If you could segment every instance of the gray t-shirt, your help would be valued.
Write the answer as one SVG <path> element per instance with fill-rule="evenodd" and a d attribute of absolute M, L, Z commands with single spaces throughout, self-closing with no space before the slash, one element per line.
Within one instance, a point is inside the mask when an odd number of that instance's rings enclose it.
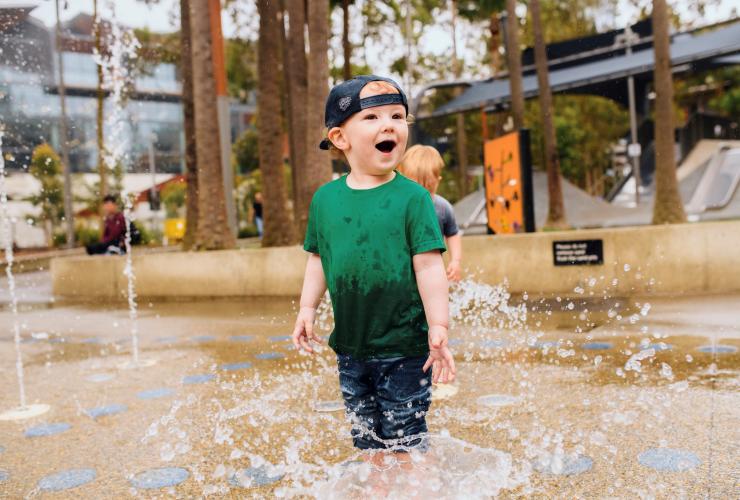
<path fill-rule="evenodd" d="M 444 237 L 450 237 L 456 235 L 459 231 L 458 227 L 455 220 L 453 207 L 446 199 L 434 193 L 433 198 L 433 202 L 440 228 Z"/>

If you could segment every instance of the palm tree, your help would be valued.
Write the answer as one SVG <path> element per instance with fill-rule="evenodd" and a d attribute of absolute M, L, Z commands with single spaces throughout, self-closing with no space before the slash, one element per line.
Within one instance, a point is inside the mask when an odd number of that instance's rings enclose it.
<path fill-rule="evenodd" d="M 505 7 L 505 0 L 465 0 L 459 3 L 458 7 L 459 15 L 471 21 L 475 21 L 488 20 L 489 40 L 489 57 L 490 61 L 491 77 L 495 78 L 500 68 L 500 55 L 499 50 L 501 42 L 500 37 L 500 23 L 499 14 Z"/>
<path fill-rule="evenodd" d="M 290 152 L 293 181 L 294 219 L 296 223 L 298 237 L 304 234 L 311 198 L 305 187 L 307 183 L 306 173 L 307 127 L 307 63 L 305 46 L 305 25 L 306 21 L 305 2 L 301 0 L 290 0 L 286 3 L 289 22 L 287 41 L 285 52 L 285 77 L 287 81 L 288 97 L 288 126 L 291 152 Z"/>
<path fill-rule="evenodd" d="M 96 99 L 97 103 L 96 118 L 96 133 L 98 157 L 99 186 L 99 192 L 98 196 L 102 208 L 102 200 L 108 194 L 107 167 L 104 157 L 105 146 L 104 139 L 104 107 L 105 93 L 103 88 L 104 82 L 104 74 L 102 64 L 97 64 L 97 78 Z M 102 24 L 99 13 L 98 6 L 98 0 L 93 0 L 94 37 L 95 49 L 100 57 L 102 54 Z M 100 228 L 102 233 L 104 229 L 102 222 L 103 217 L 101 213 L 101 221 Z"/>
<path fill-rule="evenodd" d="M 666 0 L 653 0 L 653 14 L 652 18 L 655 60 L 654 83 L 656 95 L 655 104 L 655 178 L 656 190 L 653 214 L 653 224 L 685 222 L 686 218 L 678 188 L 674 150 L 673 86 L 670 63 L 670 41 L 668 31 L 669 24 Z"/>
<path fill-rule="evenodd" d="M 198 172 L 196 159 L 195 126 L 195 117 L 193 99 L 193 73 L 191 43 L 190 0 L 180 0 L 181 27 L 180 40 L 182 88 L 182 97 L 185 146 L 184 154 L 187 190 L 186 201 L 186 218 L 185 235 L 183 241 L 184 249 L 191 249 L 195 243 L 198 218 Z"/>
<path fill-rule="evenodd" d="M 258 67 L 258 101 L 259 161 L 263 179 L 264 203 L 263 211 L 264 217 L 264 231 L 262 246 L 275 246 L 288 245 L 294 243 L 294 233 L 292 220 L 286 208 L 286 188 L 283 172 L 281 112 L 280 75 L 275 69 L 276 63 L 282 56 L 280 49 L 281 28 L 278 20 L 279 4 L 273 0 L 258 0 L 259 24 Z"/>
<path fill-rule="evenodd" d="M 534 38 L 535 60 L 539 92 L 539 100 L 544 142 L 546 173 L 547 171 L 549 207 L 545 226 L 554 229 L 561 229 L 567 227 L 562 191 L 560 173 L 560 166 L 553 120 L 553 108 L 551 88 L 549 84 L 548 65 L 542 26 L 539 0 L 531 0 L 530 5 Z"/>
<path fill-rule="evenodd" d="M 221 158 L 215 72 L 212 58 L 214 41 L 211 30 L 211 13 L 209 7 L 209 0 L 190 0 L 190 15 L 193 85 L 193 97 L 195 116 L 195 144 L 197 167 L 197 183 L 198 217 L 193 247 L 204 250 L 231 248 L 235 246 L 235 238 L 228 225 Z"/>
<path fill-rule="evenodd" d="M 328 91 L 329 69 L 327 53 L 328 49 L 329 21 L 329 0 L 311 0 L 308 4 L 307 17 L 309 44 L 310 50 L 307 62 L 307 113 L 305 183 L 298 188 L 303 190 L 302 199 L 306 202 L 321 185 L 331 180 L 332 171 L 329 156 L 318 148 L 319 142 L 323 139 L 324 129 L 324 109 Z M 308 211 L 306 206 L 305 211 L 301 210 L 301 218 L 298 222 L 299 234 L 304 234 Z"/>
<path fill-rule="evenodd" d="M 511 110 L 515 131 L 524 127 L 524 102 L 520 47 L 519 42 L 519 26 L 518 19 L 516 15 L 516 0 L 506 0 L 507 21 L 506 24 L 506 40 L 507 62 L 508 68 L 511 99 Z"/>
<path fill-rule="evenodd" d="M 456 113 L 456 149 L 458 164 L 457 178 L 458 190 L 458 197 L 463 198 L 467 193 L 467 139 L 465 129 L 465 117 L 464 113 Z M 457 23 L 458 4 L 457 0 L 452 0 L 451 4 L 452 14 L 451 32 L 452 40 L 452 62 L 455 79 L 459 80 L 462 73 L 463 65 L 458 56 L 456 35 L 457 31 L 456 27 Z M 458 94 L 462 91 L 458 88 L 457 92 Z"/>

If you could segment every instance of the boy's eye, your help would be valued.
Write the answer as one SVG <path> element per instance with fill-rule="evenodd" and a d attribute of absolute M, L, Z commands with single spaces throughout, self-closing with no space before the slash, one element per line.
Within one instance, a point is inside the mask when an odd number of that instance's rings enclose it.
<path fill-rule="evenodd" d="M 397 113 L 393 115 L 393 119 L 404 119 L 403 115 L 399 113 Z"/>
<path fill-rule="evenodd" d="M 364 119 L 374 119 L 378 117 L 374 114 L 369 114 L 365 116 Z"/>

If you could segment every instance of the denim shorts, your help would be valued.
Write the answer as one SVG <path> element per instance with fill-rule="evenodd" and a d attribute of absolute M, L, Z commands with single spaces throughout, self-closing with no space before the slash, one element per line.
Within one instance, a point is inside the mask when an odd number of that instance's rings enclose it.
<path fill-rule="evenodd" d="M 427 445 L 427 427 L 425 417 L 431 403 L 431 368 L 425 374 L 422 369 L 427 357 L 402 357 L 359 360 L 345 354 L 337 354 L 340 387 L 348 415 L 352 422 L 352 435 L 354 446 L 360 449 L 417 448 L 425 449 Z"/>

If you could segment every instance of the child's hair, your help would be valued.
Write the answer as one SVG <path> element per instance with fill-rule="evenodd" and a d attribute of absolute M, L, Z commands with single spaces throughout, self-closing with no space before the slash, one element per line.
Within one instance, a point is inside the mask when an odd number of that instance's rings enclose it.
<path fill-rule="evenodd" d="M 438 185 L 439 178 L 444 165 L 444 161 L 439 153 L 434 147 L 422 145 L 415 145 L 408 149 L 404 155 L 399 166 L 399 171 L 405 176 L 415 181 L 420 184 L 432 193 L 434 188 Z"/>

